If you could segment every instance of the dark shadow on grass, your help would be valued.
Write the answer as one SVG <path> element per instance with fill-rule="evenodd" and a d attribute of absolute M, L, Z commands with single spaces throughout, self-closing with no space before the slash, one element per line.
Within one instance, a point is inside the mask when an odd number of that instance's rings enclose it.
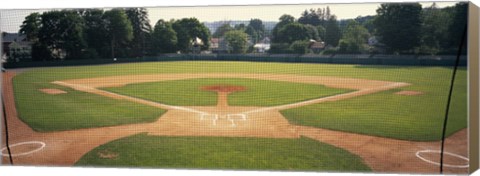
<path fill-rule="evenodd" d="M 417 68 L 421 66 L 406 66 L 390 65 L 357 65 L 353 67 L 357 68 L 361 68 L 374 69 L 390 69 L 407 68 Z"/>
<path fill-rule="evenodd" d="M 355 68 L 359 68 L 376 69 L 385 69 L 383 70 L 390 69 L 398 69 L 403 68 L 401 69 L 410 68 L 417 68 L 432 67 L 436 67 L 449 69 L 453 69 L 453 66 L 407 66 L 389 65 L 356 65 Z M 466 70 L 467 67 L 465 66 L 462 66 L 458 67 L 458 70 Z"/>

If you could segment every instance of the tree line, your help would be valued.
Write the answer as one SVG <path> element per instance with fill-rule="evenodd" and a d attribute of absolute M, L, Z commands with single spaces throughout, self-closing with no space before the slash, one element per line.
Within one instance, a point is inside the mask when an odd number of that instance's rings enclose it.
<path fill-rule="evenodd" d="M 152 27 L 148 18 L 148 14 L 146 8 L 117 8 L 109 10 L 91 9 L 51 11 L 40 13 L 32 13 L 27 16 L 20 27 L 20 33 L 25 35 L 32 44 L 32 60 L 65 60 L 128 57 L 135 58 L 146 56 L 153 56 L 163 53 L 185 53 L 210 49 L 210 41 L 212 37 L 224 39 L 228 44 L 228 53 L 246 53 L 255 51 L 252 45 L 267 37 L 271 38 L 270 53 L 291 53 L 302 54 L 314 52 L 309 48 L 313 42 L 324 42 L 325 48 L 319 54 L 348 53 L 354 54 L 363 53 L 412 54 L 454 54 L 459 44 L 463 29 L 467 22 L 467 3 L 459 2 L 454 6 L 443 8 L 439 8 L 434 4 L 423 9 L 419 3 L 385 3 L 380 5 L 374 16 L 367 16 L 346 20 L 338 20 L 329 7 L 305 10 L 298 19 L 288 14 L 282 15 L 272 31 L 266 31 L 262 20 L 253 18 L 247 25 L 243 24 L 232 26 L 227 22 L 211 33 L 207 27 L 195 18 L 172 19 L 168 21 L 161 19 Z"/>
<path fill-rule="evenodd" d="M 133 58 L 147 56 L 153 56 L 159 53 L 164 53 L 180 51 L 186 52 L 192 49 L 193 45 L 192 41 L 198 38 L 202 41 L 202 45 L 198 47 L 201 51 L 209 48 L 210 31 L 201 23 L 195 18 L 187 18 L 167 21 L 159 20 L 153 28 L 151 27 L 146 8 L 130 8 L 126 9 L 118 8 L 109 10 L 93 9 L 50 11 L 42 13 L 32 13 L 27 16 L 20 27 L 20 33 L 25 35 L 28 41 L 32 42 L 32 60 L 58 60 L 62 59 L 66 60 L 108 58 L 126 57 Z"/>
<path fill-rule="evenodd" d="M 271 53 L 292 53 L 303 54 L 313 52 L 307 49 L 311 44 L 312 40 L 325 42 L 326 47 L 321 54 L 345 53 L 352 54 L 366 53 L 409 54 L 426 54 L 430 55 L 443 54 L 454 54 L 459 44 L 464 27 L 467 23 L 467 11 L 468 3 L 462 2 L 458 2 L 455 6 L 443 8 L 438 8 L 435 3 L 428 7 L 424 8 L 418 3 L 385 3 L 380 5 L 375 16 L 358 17 L 353 19 L 338 21 L 336 17 L 330 10 L 328 6 L 322 9 L 316 9 L 305 10 L 297 20 L 291 15 L 282 15 L 272 32 L 272 39 Z"/>

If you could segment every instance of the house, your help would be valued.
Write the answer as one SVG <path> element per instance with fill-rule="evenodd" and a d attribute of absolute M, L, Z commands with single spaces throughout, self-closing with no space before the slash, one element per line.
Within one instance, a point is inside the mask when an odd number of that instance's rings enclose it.
<path fill-rule="evenodd" d="M 386 45 L 378 41 L 382 39 L 379 37 L 373 36 L 368 39 L 369 51 L 371 53 L 385 53 L 386 51 Z"/>
<path fill-rule="evenodd" d="M 325 43 L 321 41 L 310 40 L 310 44 L 309 46 L 310 50 L 314 53 L 318 53 L 317 54 L 324 49 L 325 49 Z"/>
<path fill-rule="evenodd" d="M 212 53 L 219 54 L 223 54 L 228 53 L 229 49 L 228 44 L 228 42 L 222 37 L 218 38 L 211 38 L 210 43 L 210 49 Z"/>
<path fill-rule="evenodd" d="M 255 50 L 256 53 L 266 53 L 270 48 L 270 42 L 271 40 L 267 37 L 265 37 L 253 46 Z"/>
<path fill-rule="evenodd" d="M 197 54 L 199 54 L 201 52 L 201 48 L 204 44 L 204 43 L 200 38 L 196 37 L 194 37 L 196 38 L 192 40 L 191 43 L 192 48 L 190 49 L 192 49 L 192 53 Z"/>
<path fill-rule="evenodd" d="M 23 35 L 16 33 L 4 33 L 6 32 L 2 33 L 2 52 L 5 55 L 1 57 L 7 61 L 15 61 L 17 62 L 21 60 L 31 59 L 31 57 L 32 43 L 28 41 L 27 40 L 25 35 Z"/>
<path fill-rule="evenodd" d="M 258 43 L 254 45 L 255 51 L 257 53 L 266 53 L 270 48 L 270 44 L 260 43 Z"/>

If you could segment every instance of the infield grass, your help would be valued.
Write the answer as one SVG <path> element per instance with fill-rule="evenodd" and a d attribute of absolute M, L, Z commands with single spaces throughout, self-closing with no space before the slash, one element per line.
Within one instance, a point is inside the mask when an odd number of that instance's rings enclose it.
<path fill-rule="evenodd" d="M 64 87 L 38 81 L 29 80 L 25 85 L 23 81 L 28 78 L 19 76 L 15 81 L 14 87 L 16 104 L 19 117 L 26 123 L 36 131 L 41 131 L 46 132 L 98 127 L 121 125 L 125 124 L 153 122 L 165 112 L 165 110 L 157 108 L 134 103 L 128 101 L 106 98 L 102 96 L 79 91 Z M 68 92 L 65 94 L 49 95 L 38 90 L 46 87 L 59 89 Z"/>
<path fill-rule="evenodd" d="M 343 149 L 339 148 L 304 137 L 297 139 L 244 138 L 236 137 L 171 137 L 149 136 L 145 134 L 139 134 L 114 141 L 100 146 L 94 149 L 85 155 L 75 164 L 76 166 L 137 167 L 168 168 L 211 169 L 261 170 L 330 171 L 370 171 L 369 167 L 365 165 L 360 157 L 354 155 Z M 108 158 L 103 158 L 99 155 L 102 154 L 110 154 L 116 157 Z"/>
<path fill-rule="evenodd" d="M 60 129 L 71 129 L 80 128 L 74 123 L 86 126 L 104 126 L 107 122 L 92 123 L 91 119 L 101 119 L 107 121 L 111 118 L 116 118 L 105 113 L 130 113 L 135 115 L 129 117 L 131 121 L 139 122 L 138 118 L 156 119 L 162 113 L 156 109 L 137 104 L 130 104 L 120 101 L 113 101 L 109 98 L 93 95 L 88 95 L 50 83 L 54 81 L 81 78 L 87 78 L 117 75 L 175 73 L 255 73 L 312 75 L 379 80 L 409 83 L 413 85 L 399 89 L 376 93 L 339 101 L 323 103 L 287 110 L 282 112 L 291 123 L 378 136 L 419 141 L 439 140 L 441 135 L 445 109 L 452 71 L 451 67 L 405 67 L 383 66 L 368 66 L 329 64 L 301 64 L 279 63 L 243 62 L 224 62 L 190 61 L 188 62 L 153 62 L 126 64 L 33 69 L 20 74 L 14 78 L 16 103 L 22 120 L 35 129 L 40 129 L 52 131 Z M 460 68 L 457 74 L 447 130 L 448 135 L 467 127 L 467 80 L 465 68 Z M 59 88 L 68 92 L 64 97 L 57 95 L 47 95 L 37 90 L 45 88 Z M 422 91 L 423 95 L 413 96 L 396 95 L 392 93 L 401 90 Z M 72 106 L 65 106 L 65 101 L 72 105 L 89 103 L 88 108 Z M 44 118 L 51 118 L 48 122 L 39 117 L 41 113 Z M 57 113 L 59 108 L 68 113 Z M 91 98 L 81 98 L 76 95 L 86 96 Z M 111 112 L 104 111 L 110 106 Z M 148 110 L 139 110 L 134 108 L 144 108 Z M 124 103 L 124 106 L 116 106 Z"/>
<path fill-rule="evenodd" d="M 192 106 L 213 106 L 217 104 L 217 92 L 201 90 L 201 87 L 215 85 L 227 85 L 242 86 L 247 89 L 243 91 L 232 92 L 228 96 L 228 103 L 232 106 L 270 106 L 286 104 L 348 92 L 351 90 L 343 89 L 329 88 L 321 85 L 307 84 L 265 80 L 234 78 L 204 78 L 200 79 L 192 79 L 146 83 L 131 84 L 121 87 L 102 88 L 105 90 L 125 95 L 149 100 L 171 105 Z"/>

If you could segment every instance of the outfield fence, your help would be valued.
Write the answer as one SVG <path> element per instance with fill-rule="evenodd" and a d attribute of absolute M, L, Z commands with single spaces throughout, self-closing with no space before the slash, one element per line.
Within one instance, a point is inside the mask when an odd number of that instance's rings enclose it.
<path fill-rule="evenodd" d="M 139 58 L 96 59 L 80 60 L 39 61 L 26 61 L 3 63 L 4 68 L 44 67 L 59 66 L 95 65 L 101 64 L 122 63 L 145 62 L 179 61 L 238 61 L 261 62 L 275 62 L 298 63 L 317 63 L 340 64 L 373 65 L 411 66 L 453 66 L 455 63 L 456 56 L 452 55 L 436 56 L 402 55 L 350 55 L 346 54 L 328 55 L 311 55 L 281 54 L 165 54 L 153 57 L 151 56 Z M 467 66 L 467 58 L 464 54 L 460 59 L 460 66 Z"/>

